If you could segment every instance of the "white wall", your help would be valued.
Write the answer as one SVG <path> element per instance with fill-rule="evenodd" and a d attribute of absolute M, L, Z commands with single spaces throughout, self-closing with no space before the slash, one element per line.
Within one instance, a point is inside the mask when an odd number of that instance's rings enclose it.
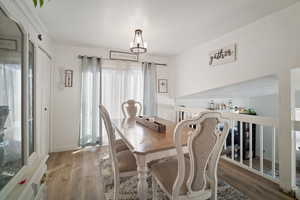
<path fill-rule="evenodd" d="M 240 82 L 268 75 L 277 73 L 281 70 L 300 65 L 300 42 L 299 38 L 300 32 L 300 2 L 290 7 L 273 14 L 225 35 L 217 39 L 195 47 L 181 54 L 174 58 L 172 66 L 174 65 L 174 77 L 175 75 L 174 88 L 176 97 L 193 94 L 206 90 Z M 208 66 L 209 56 L 209 52 L 232 43 L 237 43 L 237 61 L 229 64 L 213 67 Z"/>
<path fill-rule="evenodd" d="M 54 47 L 54 82 L 53 111 L 52 136 L 52 151 L 61 151 L 74 149 L 78 147 L 80 115 L 80 59 L 78 59 L 78 55 L 82 55 L 95 56 L 104 58 L 108 58 L 109 49 L 100 48 L 80 47 L 55 44 Z M 168 94 L 158 94 L 158 100 L 159 106 L 158 111 L 160 116 L 171 119 L 173 114 L 170 108 L 173 103 Z M 64 88 L 63 71 L 66 69 L 70 69 L 74 70 L 74 84 L 72 88 Z M 168 71 L 170 66 L 165 67 L 159 66 L 157 70 L 158 71 L 157 76 L 159 78 L 168 79 L 169 77 Z M 150 56 L 148 56 L 143 58 L 144 60 L 168 64 L 168 58 L 164 57 Z"/>
<path fill-rule="evenodd" d="M 175 111 L 174 107 L 175 103 L 174 99 L 172 97 L 172 86 L 173 88 L 172 78 L 169 72 L 171 67 L 173 66 L 169 65 L 167 67 L 163 66 L 157 68 L 157 79 L 167 79 L 168 81 L 168 93 L 158 93 L 158 116 L 163 118 L 166 119 L 174 121 L 175 119 Z"/>

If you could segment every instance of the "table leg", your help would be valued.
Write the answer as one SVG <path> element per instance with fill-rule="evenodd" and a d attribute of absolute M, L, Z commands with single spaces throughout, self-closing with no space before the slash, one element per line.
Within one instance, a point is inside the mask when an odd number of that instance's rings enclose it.
<path fill-rule="evenodd" d="M 146 200 L 147 198 L 148 191 L 147 176 L 148 170 L 146 160 L 144 155 L 136 155 L 137 166 L 138 176 L 138 196 L 140 200 Z"/>

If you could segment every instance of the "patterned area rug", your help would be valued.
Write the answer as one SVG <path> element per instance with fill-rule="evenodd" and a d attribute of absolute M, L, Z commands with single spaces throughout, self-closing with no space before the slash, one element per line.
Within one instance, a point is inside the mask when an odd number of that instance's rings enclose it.
<path fill-rule="evenodd" d="M 107 154 L 101 154 L 100 159 L 101 173 L 104 179 L 105 195 L 107 200 L 112 200 L 113 198 L 113 187 L 114 187 L 112 174 L 112 169 L 110 161 L 108 158 Z M 137 176 L 135 176 L 131 177 L 121 178 L 120 183 L 120 200 L 138 200 L 137 195 L 137 184 L 138 180 Z M 229 185 L 224 182 L 219 181 L 218 192 L 218 199 L 221 200 L 250 200 L 250 199 L 240 192 L 236 190 Z M 147 179 L 147 180 L 149 188 L 148 193 L 148 200 L 151 200 L 152 198 L 151 177 Z M 161 200 L 168 200 L 168 198 L 164 193 L 162 190 L 158 189 L 158 199 Z"/>

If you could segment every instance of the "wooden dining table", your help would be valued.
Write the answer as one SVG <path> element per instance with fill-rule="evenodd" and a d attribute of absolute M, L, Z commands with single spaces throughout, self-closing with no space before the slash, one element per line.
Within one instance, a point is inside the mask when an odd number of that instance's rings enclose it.
<path fill-rule="evenodd" d="M 162 159 L 168 157 L 176 155 L 176 151 L 175 146 L 173 140 L 173 136 L 176 123 L 171 121 L 156 117 L 155 116 L 154 120 L 165 125 L 166 125 L 166 132 L 162 133 L 155 131 L 140 124 L 136 122 L 136 118 L 132 118 L 116 119 L 112 120 L 115 129 L 117 134 L 119 134 L 122 139 L 135 156 L 137 164 L 138 178 L 138 197 L 142 200 L 147 199 L 148 189 L 147 181 L 148 171 L 148 163 L 154 160 Z M 182 140 L 183 150 L 187 153 L 187 147 L 186 147 L 189 129 L 187 127 L 186 131 L 183 131 Z"/>

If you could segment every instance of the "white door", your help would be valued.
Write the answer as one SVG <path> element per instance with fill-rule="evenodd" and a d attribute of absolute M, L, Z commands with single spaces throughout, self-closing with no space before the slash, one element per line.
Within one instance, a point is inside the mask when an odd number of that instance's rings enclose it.
<path fill-rule="evenodd" d="M 37 60 L 38 58 L 37 67 L 39 72 L 38 75 L 38 83 L 39 95 L 38 93 L 40 103 L 37 108 L 40 112 L 38 115 L 40 119 L 40 139 L 39 137 L 40 145 L 40 153 L 43 155 L 47 155 L 50 151 L 49 146 L 50 148 L 50 110 L 51 88 L 51 60 L 49 56 L 42 50 L 38 48 L 38 53 Z"/>

